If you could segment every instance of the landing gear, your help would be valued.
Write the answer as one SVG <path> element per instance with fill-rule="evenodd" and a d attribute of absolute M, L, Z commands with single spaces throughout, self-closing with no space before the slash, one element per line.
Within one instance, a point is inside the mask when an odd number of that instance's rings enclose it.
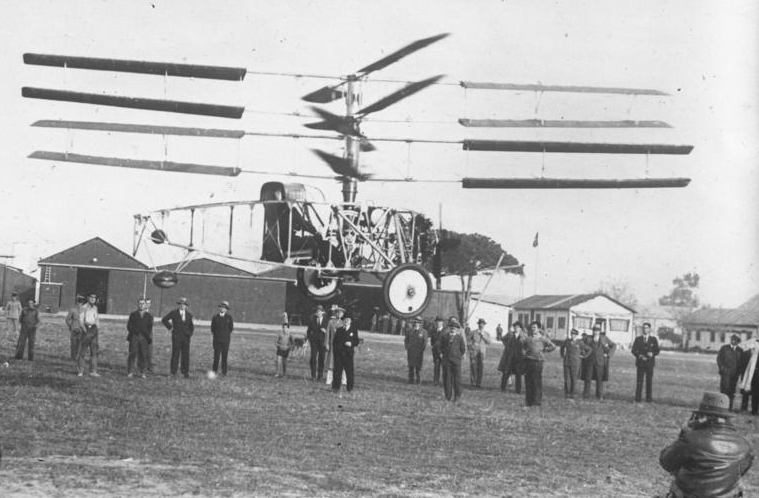
<path fill-rule="evenodd" d="M 399 318 L 412 318 L 422 313 L 430 303 L 432 296 L 432 283 L 428 272 L 418 264 L 410 263 L 405 263 L 396 267 L 388 273 L 383 286 L 383 295 L 385 303 L 390 313 Z"/>
<path fill-rule="evenodd" d="M 306 269 L 302 268 L 297 270 L 297 284 L 301 291 L 310 299 L 318 302 L 330 300 L 339 293 L 343 282 L 337 272 L 321 269 Z"/>

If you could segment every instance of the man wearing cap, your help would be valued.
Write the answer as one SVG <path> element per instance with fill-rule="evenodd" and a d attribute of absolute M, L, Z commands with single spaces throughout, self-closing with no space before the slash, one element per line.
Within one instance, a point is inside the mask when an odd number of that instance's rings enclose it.
<path fill-rule="evenodd" d="M 28 342 L 28 353 L 27 360 L 32 361 L 34 357 L 34 348 L 35 344 L 36 330 L 40 322 L 38 310 L 36 309 L 34 299 L 29 298 L 27 304 L 22 310 L 19 316 L 20 329 L 15 358 L 20 360 L 23 359 L 24 350 Z"/>
<path fill-rule="evenodd" d="M 194 327 L 192 314 L 188 310 L 188 302 L 186 298 L 181 298 L 177 301 L 178 307 L 163 317 L 162 322 L 172 335 L 172 349 L 170 365 L 170 372 L 175 377 L 181 360 L 181 372 L 185 378 L 189 378 L 189 357 L 191 337 L 194 331 Z"/>
<path fill-rule="evenodd" d="M 730 343 L 721 347 L 718 353 L 717 358 L 718 371 L 720 376 L 720 392 L 726 395 L 729 399 L 729 407 L 732 411 L 735 391 L 740 372 L 739 369 L 740 362 L 743 351 L 738 345 L 741 340 L 739 336 L 735 334 L 731 336 Z"/>
<path fill-rule="evenodd" d="M 354 350 L 360 343 L 357 326 L 352 322 L 351 316 L 346 316 L 340 323 L 333 337 L 332 347 L 334 362 L 334 375 L 331 386 L 334 393 L 338 393 L 342 384 L 346 384 L 346 389 L 349 393 L 353 390 L 355 374 L 354 371 Z"/>
<path fill-rule="evenodd" d="M 595 380 L 596 384 L 595 397 L 598 399 L 603 399 L 604 382 L 608 380 L 608 361 L 614 353 L 616 349 L 616 345 L 605 336 L 601 334 L 601 325 L 595 324 L 592 330 L 593 334 L 587 343 L 591 350 L 585 359 L 582 376 L 582 380 L 584 381 L 583 398 L 589 398 L 591 394 L 591 383 Z"/>
<path fill-rule="evenodd" d="M 127 364 L 127 376 L 132 378 L 136 359 L 140 376 L 144 379 L 147 365 L 147 355 L 148 345 L 152 343 L 152 332 L 154 320 L 152 316 L 147 310 L 147 301 L 143 298 L 138 299 L 138 309 L 130 313 L 127 324 L 127 340 L 129 344 L 129 348 Z"/>
<path fill-rule="evenodd" d="M 486 321 L 479 317 L 477 324 L 477 329 L 473 330 L 467 330 L 467 347 L 469 355 L 470 365 L 470 383 L 472 387 L 481 388 L 484 370 L 484 361 L 488 344 L 490 344 L 490 334 L 484 328 Z"/>
<path fill-rule="evenodd" d="M 70 332 L 70 351 L 72 361 L 77 361 L 78 347 L 83 331 L 80 320 L 80 310 L 85 300 L 83 295 L 76 295 L 76 304 L 69 311 L 65 320 L 65 322 Z"/>
<path fill-rule="evenodd" d="M 504 348 L 499 364 L 498 369 L 502 374 L 500 387 L 502 392 L 506 391 L 509 384 L 509 379 L 512 374 L 514 375 L 514 384 L 516 393 L 520 395 L 522 390 L 523 358 L 522 341 L 524 337 L 524 331 L 521 322 L 517 321 L 511 326 L 511 330 L 501 338 Z"/>
<path fill-rule="evenodd" d="M 90 375 L 94 377 L 100 377 L 97 371 L 98 353 L 99 348 L 98 339 L 99 313 L 97 306 L 97 296 L 94 292 L 87 295 L 87 300 L 80 309 L 80 324 L 83 332 L 80 338 L 77 358 L 78 376 L 83 376 L 84 370 L 84 360 L 86 352 L 89 350 L 90 360 Z"/>
<path fill-rule="evenodd" d="M 643 335 L 636 337 L 631 348 L 631 352 L 636 359 L 636 363 L 637 374 L 636 381 L 635 402 L 640 403 L 642 399 L 642 389 L 645 376 L 646 392 L 646 402 L 652 402 L 652 382 L 656 357 L 660 351 L 657 338 L 651 335 L 651 324 L 647 322 L 642 325 Z"/>
<path fill-rule="evenodd" d="M 307 329 L 306 337 L 309 342 L 310 351 L 310 359 L 311 379 L 317 381 L 322 380 L 324 371 L 327 337 L 327 328 L 329 323 L 322 305 L 317 305 L 314 314 L 310 317 Z"/>
<path fill-rule="evenodd" d="M 448 323 L 448 329 L 441 337 L 440 341 L 441 345 L 443 373 L 443 382 L 445 395 L 446 399 L 450 401 L 453 395 L 453 401 L 457 403 L 462 393 L 461 380 L 461 364 L 462 358 L 466 352 L 466 343 L 464 338 L 461 333 L 461 327 L 456 317 L 450 317 Z"/>
<path fill-rule="evenodd" d="M 443 317 L 437 316 L 435 319 L 434 329 L 429 334 L 431 350 L 433 362 L 433 385 L 438 385 L 440 381 L 441 364 L 442 360 L 441 339 L 445 331 L 445 321 Z"/>
<path fill-rule="evenodd" d="M 580 369 L 582 360 L 590 354 L 592 348 L 579 338 L 579 330 L 572 328 L 569 336 L 560 347 L 560 354 L 563 359 L 565 397 L 573 400 L 575 392 L 575 386 L 579 379 Z"/>
<path fill-rule="evenodd" d="M 730 400 L 725 394 L 706 392 L 703 396 L 699 409 L 693 412 L 692 417 L 683 427 L 677 440 L 660 453 L 660 463 L 663 469 L 673 475 L 674 480 L 665 498 L 704 498 L 708 497 L 723 498 L 744 496 L 741 478 L 750 468 L 754 457 L 749 444 L 738 432 L 731 422 L 733 415 L 729 410 Z"/>
<path fill-rule="evenodd" d="M 328 369 L 326 379 L 326 383 L 330 385 L 332 384 L 333 364 L 333 354 L 332 347 L 335 333 L 340 326 L 342 326 L 345 309 L 335 304 L 330 307 L 331 317 L 327 326 L 327 334 L 325 347 L 327 352 L 325 361 Z"/>
<path fill-rule="evenodd" d="M 411 326 L 406 329 L 404 335 L 404 345 L 407 352 L 408 372 L 408 384 L 421 384 L 421 379 L 420 374 L 423 363 L 423 358 L 427 340 L 427 332 L 421 326 L 421 320 L 418 316 L 411 320 Z"/>
<path fill-rule="evenodd" d="M 543 335 L 541 331 L 541 324 L 537 321 L 533 321 L 530 325 L 530 331 L 522 341 L 524 370 L 525 374 L 525 406 L 541 406 L 542 402 L 542 376 L 544 359 L 543 353 L 555 350 L 555 346 L 552 341 Z"/>
<path fill-rule="evenodd" d="M 12 327 L 14 334 L 18 330 L 16 325 L 21 313 L 22 309 L 22 305 L 19 300 L 17 292 L 12 292 L 11 296 L 11 300 L 7 302 L 5 307 L 6 317 L 6 329 Z"/>
<path fill-rule="evenodd" d="M 222 375 L 227 376 L 228 366 L 227 360 L 231 336 L 234 325 L 232 316 L 229 313 L 229 301 L 222 301 L 218 306 L 218 312 L 212 317 L 211 324 L 212 342 L 214 352 L 212 370 L 214 373 L 218 373 L 219 363 L 221 357 L 221 363 Z"/>

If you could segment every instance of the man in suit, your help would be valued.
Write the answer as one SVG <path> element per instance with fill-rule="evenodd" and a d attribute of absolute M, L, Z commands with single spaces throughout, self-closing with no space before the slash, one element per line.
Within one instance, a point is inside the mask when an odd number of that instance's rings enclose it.
<path fill-rule="evenodd" d="M 350 316 L 348 316 L 341 320 L 340 324 L 335 333 L 333 338 L 332 349 L 334 361 L 334 374 L 331 386 L 334 393 L 339 393 L 341 384 L 341 378 L 345 378 L 346 389 L 349 393 L 353 390 L 354 382 L 354 353 L 355 349 L 360 343 L 358 331 Z"/>
<path fill-rule="evenodd" d="M 486 322 L 483 318 L 479 318 L 477 324 L 477 329 L 473 330 L 467 329 L 467 344 L 470 362 L 470 382 L 473 387 L 481 388 L 482 384 L 484 369 L 484 362 L 486 354 L 487 346 L 490 342 L 490 333 L 484 329 Z"/>
<path fill-rule="evenodd" d="M 585 342 L 580 339 L 578 330 L 573 328 L 569 336 L 560 347 L 560 354 L 563 360 L 565 396 L 568 400 L 574 398 L 576 382 L 579 380 L 580 369 L 583 359 L 590 354 L 591 348 Z"/>
<path fill-rule="evenodd" d="M 523 356 L 522 341 L 524 337 L 523 327 L 521 322 L 515 322 L 508 333 L 501 338 L 504 348 L 499 364 L 498 370 L 502 372 L 501 385 L 501 391 L 505 392 L 509 384 L 509 378 L 513 374 L 515 379 L 514 384 L 516 393 L 521 395 L 522 387 L 523 363 Z"/>
<path fill-rule="evenodd" d="M 443 382 L 445 395 L 446 399 L 450 401 L 453 395 L 453 401 L 457 403 L 462 393 L 461 380 L 461 362 L 463 357 L 466 352 L 466 343 L 461 331 L 461 327 L 458 321 L 455 317 L 450 317 L 448 324 L 448 330 L 441 336 L 440 343 L 441 341 L 443 373 Z"/>
<path fill-rule="evenodd" d="M 170 371 L 172 376 L 176 376 L 181 356 L 181 372 L 185 378 L 189 378 L 189 354 L 191 337 L 194 331 L 194 327 L 192 314 L 188 310 L 188 303 L 187 299 L 183 297 L 177 301 L 178 307 L 163 317 L 162 322 L 172 335 L 172 352 L 170 364 Z"/>
<path fill-rule="evenodd" d="M 442 359 L 442 355 L 440 339 L 445 332 L 445 326 L 444 328 L 445 321 L 443 317 L 437 316 L 435 319 L 434 329 L 429 334 L 431 350 L 433 362 L 433 385 L 438 385 L 440 380 L 440 376 Z"/>
<path fill-rule="evenodd" d="M 211 322 L 211 330 L 213 338 L 213 346 L 214 352 L 212 368 L 214 373 L 218 373 L 219 361 L 221 358 L 221 365 L 222 375 L 227 376 L 228 366 L 227 360 L 231 336 L 234 326 L 234 322 L 232 317 L 229 313 L 229 301 L 222 301 L 219 305 L 219 312 L 213 316 Z"/>
<path fill-rule="evenodd" d="M 152 330 L 154 320 L 152 316 L 147 310 L 147 301 L 143 298 L 138 299 L 138 309 L 132 312 L 129 316 L 127 324 L 127 339 L 129 346 L 127 365 L 127 377 L 133 377 L 133 373 L 135 358 L 137 361 L 137 367 L 142 378 L 146 378 L 145 372 L 147 365 L 147 352 L 148 346 L 152 341 Z"/>
<path fill-rule="evenodd" d="M 718 353 L 717 358 L 718 371 L 720 376 L 720 392 L 728 396 L 729 400 L 729 409 L 732 410 L 735 391 L 739 375 L 739 368 L 741 357 L 743 351 L 738 345 L 741 341 L 739 336 L 735 334 L 731 336 L 730 343 L 721 347 Z"/>
<path fill-rule="evenodd" d="M 309 320 L 306 336 L 309 342 L 310 350 L 310 359 L 311 379 L 318 381 L 322 380 L 324 369 L 326 349 L 326 340 L 328 320 L 322 305 L 317 305 L 314 313 Z"/>
<path fill-rule="evenodd" d="M 427 332 L 421 326 L 421 319 L 416 317 L 411 320 L 411 326 L 406 328 L 404 335 L 404 346 L 407 352 L 408 374 L 408 384 L 421 384 L 421 379 L 420 373 L 422 368 L 424 352 L 427 340 Z"/>
<path fill-rule="evenodd" d="M 651 325 L 647 322 L 643 324 L 643 335 L 636 337 L 631 348 L 632 355 L 636 358 L 636 363 L 637 373 L 635 399 L 637 403 L 641 403 L 643 380 L 645 376 L 646 390 L 646 402 L 652 402 L 652 382 L 655 364 L 655 358 L 660 352 L 657 338 L 651 335 Z"/>
<path fill-rule="evenodd" d="M 595 397 L 598 399 L 603 399 L 603 383 L 608 380 L 608 374 L 607 363 L 616 349 L 616 345 L 604 335 L 601 335 L 601 328 L 599 324 L 595 324 L 592 330 L 593 334 L 588 343 L 591 349 L 585 360 L 585 365 L 582 378 L 584 382 L 583 398 L 590 398 L 591 383 L 594 379 L 596 383 Z"/>

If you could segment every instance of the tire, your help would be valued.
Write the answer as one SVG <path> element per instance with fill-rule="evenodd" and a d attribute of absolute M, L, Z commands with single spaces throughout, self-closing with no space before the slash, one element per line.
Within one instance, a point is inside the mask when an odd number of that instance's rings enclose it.
<path fill-rule="evenodd" d="M 314 301 L 319 302 L 329 301 L 339 294 L 342 286 L 342 280 L 337 272 L 326 270 L 298 268 L 297 273 L 297 285 L 306 297 Z M 330 278 L 320 278 L 320 274 L 324 274 Z"/>
<path fill-rule="evenodd" d="M 432 283 L 429 273 L 420 265 L 413 263 L 405 263 L 397 266 L 387 274 L 383 286 L 383 297 L 389 312 L 399 318 L 410 318 L 420 315 L 428 306 L 432 298 Z"/>

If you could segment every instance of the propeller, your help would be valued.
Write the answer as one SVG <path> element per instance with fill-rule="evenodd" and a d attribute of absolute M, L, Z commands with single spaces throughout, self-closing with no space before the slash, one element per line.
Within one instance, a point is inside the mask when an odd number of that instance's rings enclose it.
<path fill-rule="evenodd" d="M 399 101 L 416 93 L 440 80 L 445 75 L 438 75 L 427 79 L 411 83 L 401 89 L 394 92 L 371 105 L 360 110 L 357 114 L 362 117 L 381 110 Z"/>
<path fill-rule="evenodd" d="M 349 159 L 330 154 L 318 149 L 312 149 L 312 151 L 328 164 L 333 171 L 340 176 L 340 179 L 347 177 L 356 179 L 360 181 L 364 181 L 372 177 L 372 175 L 359 172 L 357 168 L 352 165 Z"/>
<path fill-rule="evenodd" d="M 372 72 L 382 69 L 406 56 L 446 37 L 450 34 L 444 33 L 415 41 L 391 54 L 379 60 L 360 69 L 353 75 L 349 77 L 355 79 L 366 76 Z M 304 101 L 315 103 L 328 103 L 343 97 L 345 93 L 338 89 L 345 83 L 341 83 L 333 86 L 326 86 L 319 89 L 302 97 Z"/>

